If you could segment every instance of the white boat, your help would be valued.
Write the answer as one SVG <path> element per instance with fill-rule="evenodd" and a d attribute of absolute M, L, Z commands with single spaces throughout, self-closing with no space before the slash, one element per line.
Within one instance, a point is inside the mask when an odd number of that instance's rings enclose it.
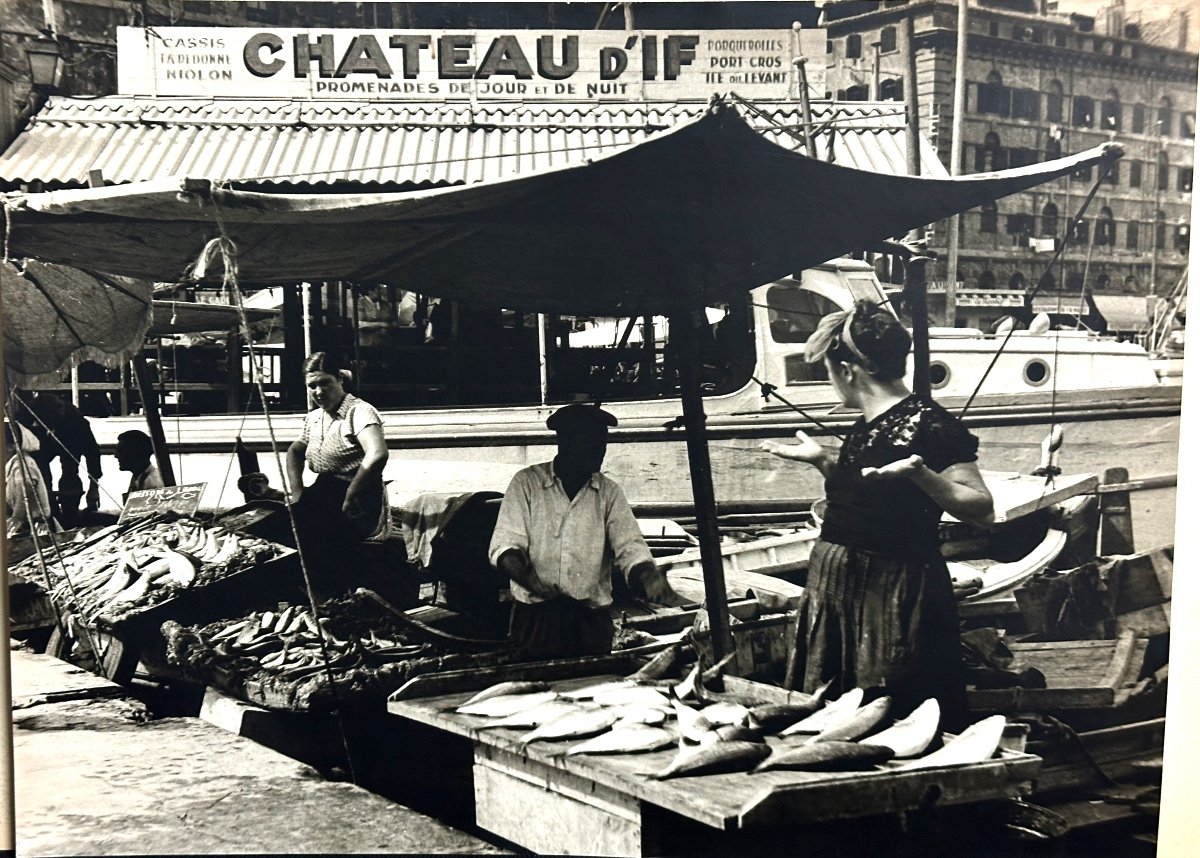
<path fill-rule="evenodd" d="M 763 437 L 786 437 L 799 428 L 818 436 L 844 431 L 858 415 L 840 407 L 820 368 L 803 362 L 803 346 L 820 315 L 860 299 L 887 300 L 871 266 L 857 260 L 839 259 L 752 291 L 744 307 L 732 308 L 718 325 L 742 324 L 733 354 L 716 354 L 705 409 L 714 483 L 718 500 L 819 497 L 819 481 L 805 470 L 760 453 L 758 443 Z M 1181 388 L 1160 383 L 1143 348 L 1107 337 L 1056 331 L 1042 336 L 1015 333 L 985 380 L 965 420 L 982 441 L 981 466 L 998 470 L 1031 470 L 1037 463 L 1038 445 L 1052 423 L 1075 423 L 1073 470 L 1101 472 L 1114 461 L 1126 462 L 1131 473 L 1158 473 L 1158 463 L 1176 459 Z M 502 491 L 518 468 L 552 457 L 553 436 L 543 423 L 560 401 L 543 404 L 382 410 L 390 458 L 386 475 L 394 503 L 427 492 Z M 612 433 L 604 470 L 620 482 L 633 502 L 691 501 L 691 490 L 677 394 L 663 363 L 671 358 L 669 346 L 629 345 L 633 330 L 623 346 L 547 349 L 560 363 L 569 357 L 576 367 L 615 367 L 620 357 L 650 362 L 657 386 L 651 398 L 636 398 L 647 382 L 616 377 L 605 382 L 603 403 L 621 422 Z M 179 483 L 207 482 L 202 507 L 228 507 L 242 501 L 229 461 L 235 436 L 260 455 L 261 466 L 276 487 L 282 485 L 277 458 L 271 456 L 272 432 L 261 413 L 167 418 L 164 426 Z M 936 398 L 951 409 L 961 409 L 979 383 L 1002 341 L 976 331 L 934 331 L 931 349 Z M 143 426 L 141 416 L 92 421 L 99 440 L 110 451 L 120 431 Z M 272 413 L 271 425 L 281 452 L 299 432 L 303 415 Z M 1121 436 L 1141 439 L 1136 449 L 1115 448 L 1109 420 L 1123 420 Z M 114 471 L 101 482 L 111 497 L 120 497 L 125 476 Z M 537 367 L 536 342 L 529 356 Z"/>

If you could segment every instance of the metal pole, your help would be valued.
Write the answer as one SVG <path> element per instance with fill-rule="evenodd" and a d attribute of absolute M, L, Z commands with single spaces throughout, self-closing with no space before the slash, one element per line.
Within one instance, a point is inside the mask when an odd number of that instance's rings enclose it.
<path fill-rule="evenodd" d="M 539 313 L 536 317 L 538 340 L 539 379 L 540 402 L 543 405 L 547 404 L 549 399 L 548 382 L 548 346 L 546 334 L 547 318 L 545 314 Z"/>
<path fill-rule="evenodd" d="M 177 485 L 166 442 L 159 408 L 158 397 L 150 371 L 143 354 L 139 351 L 131 360 L 142 401 L 146 421 L 149 429 L 155 456 L 164 485 L 169 486 Z"/>
<path fill-rule="evenodd" d="M 11 612 L 8 569 L 7 510 L 5 505 L 0 505 L 0 712 L 12 713 L 12 676 L 10 642 L 10 620 Z M 0 813 L 0 852 L 9 855 L 15 854 L 15 776 L 13 734 L 10 723 L 0 733 Z M 4 345 L 2 297 L 0 292 L 0 345 Z M 8 456 L 3 437 L 0 437 L 0 456 L 7 465 Z M 0 348 L 0 378 L 5 378 L 4 349 Z M 0 488 L 5 488 L 3 474 L 0 470 Z"/>
<path fill-rule="evenodd" d="M 705 425 L 706 420 L 700 384 L 700 345 L 698 331 L 705 318 L 702 307 L 699 311 L 672 314 L 670 318 L 670 335 L 678 348 L 680 381 L 687 447 L 705 591 L 705 597 L 714 657 L 717 662 L 724 656 L 730 643 L 729 621 L 714 492 Z"/>
<path fill-rule="evenodd" d="M 965 109 L 965 69 L 967 34 L 967 10 L 968 0 L 958 0 L 958 23 L 956 43 L 950 162 L 949 169 L 951 176 L 961 175 L 963 114 Z M 953 326 L 952 307 L 956 316 L 956 287 L 958 276 L 959 244 L 959 219 L 961 215 L 955 214 L 948 219 L 948 257 L 946 287 L 947 326 Z"/>

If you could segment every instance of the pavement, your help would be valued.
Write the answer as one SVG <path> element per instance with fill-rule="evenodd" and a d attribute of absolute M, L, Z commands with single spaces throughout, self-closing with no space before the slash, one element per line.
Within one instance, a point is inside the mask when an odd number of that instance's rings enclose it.
<path fill-rule="evenodd" d="M 352 784 L 326 781 L 312 768 L 229 731 L 192 717 L 153 718 L 142 703 L 126 695 L 122 688 L 51 657 L 17 649 L 12 652 L 17 854 L 23 856 L 159 854 L 273 853 L 503 854 L 495 846 Z"/>

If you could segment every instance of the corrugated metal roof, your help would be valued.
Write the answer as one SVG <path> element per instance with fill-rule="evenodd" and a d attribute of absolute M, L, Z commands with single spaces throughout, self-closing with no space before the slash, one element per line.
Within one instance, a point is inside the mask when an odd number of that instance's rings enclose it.
<path fill-rule="evenodd" d="M 701 103 L 582 104 L 515 104 L 324 102 L 242 99 L 200 99 L 112 96 L 92 99 L 53 98 L 0 157 L 0 181 L 11 187 L 36 180 L 52 186 L 85 186 L 90 170 L 100 169 L 106 182 L 118 184 L 171 176 L 290 185 L 319 185 L 339 183 L 421 186 L 473 183 L 507 177 L 537 169 L 574 164 L 637 142 L 686 118 L 694 118 L 707 108 Z M 894 102 L 872 104 L 819 102 L 812 107 L 819 158 L 855 168 L 893 174 L 906 172 L 904 106 Z M 769 140 L 801 153 L 804 145 L 787 131 L 803 128 L 800 106 L 787 101 L 738 108 Z M 927 141 L 922 140 L 922 168 L 925 175 L 947 175 Z"/>

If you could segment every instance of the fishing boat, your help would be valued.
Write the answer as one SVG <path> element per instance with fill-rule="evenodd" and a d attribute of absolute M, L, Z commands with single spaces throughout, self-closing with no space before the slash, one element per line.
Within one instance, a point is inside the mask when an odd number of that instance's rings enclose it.
<path fill-rule="evenodd" d="M 543 421 L 565 399 L 596 398 L 621 421 L 611 435 L 606 471 L 623 485 L 632 502 L 687 501 L 690 493 L 671 351 L 669 324 L 662 318 L 610 320 L 615 342 L 583 329 L 540 351 L 532 338 L 523 353 L 533 370 L 543 360 L 560 367 L 561 375 L 589 381 L 558 389 L 559 396 L 540 396 L 536 384 L 526 392 L 539 403 L 479 407 L 381 408 L 390 456 L 391 493 L 395 504 L 425 492 L 502 491 L 520 466 L 549 457 L 553 438 Z M 930 340 L 931 380 L 935 398 L 958 411 L 971 401 L 964 420 L 982 440 L 981 465 L 998 470 L 1034 469 L 1041 440 L 1054 423 L 1072 424 L 1072 470 L 1100 472 L 1113 461 L 1126 461 L 1132 473 L 1154 473 L 1156 463 L 1176 458 L 1181 388 L 1160 382 L 1144 347 L 1112 338 L 1078 331 L 1016 332 L 1007 340 L 974 329 L 933 329 Z M 839 258 L 753 290 L 744 303 L 710 311 L 715 335 L 705 357 L 707 430 L 718 498 L 772 499 L 820 496 L 816 477 L 757 452 L 759 438 L 788 436 L 799 427 L 818 437 L 842 433 L 858 415 L 841 408 L 821 368 L 803 362 L 803 347 L 821 315 L 863 299 L 886 303 L 887 293 L 866 261 Z M 216 508 L 240 502 L 236 473 L 229 468 L 232 439 L 239 436 L 250 450 L 265 453 L 272 449 L 272 433 L 262 414 L 169 417 L 165 427 L 180 482 L 208 484 L 201 505 Z M 94 421 L 101 445 L 109 449 L 121 431 L 141 425 L 141 416 Z M 274 413 L 271 418 L 276 442 L 284 446 L 299 433 L 302 415 Z M 282 485 L 276 458 L 262 455 L 262 466 L 276 486 Z M 1136 448 L 1123 448 L 1116 436 L 1139 439 Z M 494 359 L 502 363 L 516 358 L 503 350 Z M 565 321 L 547 317 L 546 326 Z"/>

